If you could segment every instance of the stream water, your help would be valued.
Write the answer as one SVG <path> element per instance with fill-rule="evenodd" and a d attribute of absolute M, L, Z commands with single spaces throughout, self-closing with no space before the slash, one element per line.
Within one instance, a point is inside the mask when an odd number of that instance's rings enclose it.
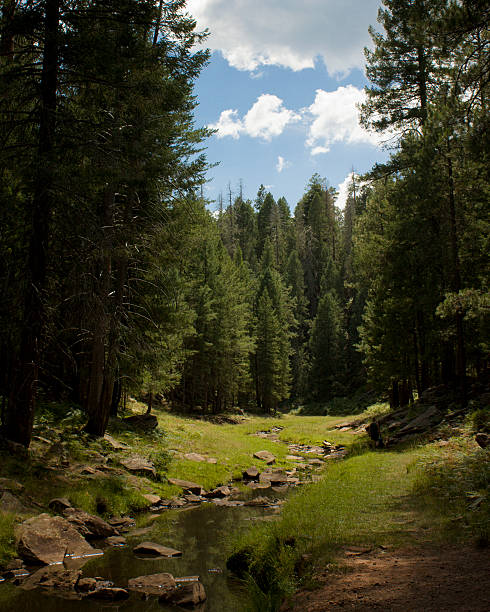
<path fill-rule="evenodd" d="M 198 507 L 182 511 L 166 511 L 154 522 L 149 530 L 134 536 L 128 533 L 126 546 L 106 549 L 105 554 L 90 561 L 82 567 L 83 577 L 100 576 L 113 582 L 115 586 L 125 588 L 129 578 L 168 571 L 176 577 L 199 576 L 208 596 L 206 602 L 193 610 L 200 612 L 242 612 L 247 609 L 248 598 L 247 593 L 240 582 L 233 578 L 226 569 L 226 553 L 225 539 L 243 529 L 249 529 L 255 520 L 266 520 L 274 515 L 275 510 L 253 506 L 221 507 L 208 502 Z M 43 591 L 27 591 L 5 582 L 0 585 L 0 611 L 5 612 L 92 612 L 110 609 L 127 612 L 153 611 L 164 612 L 175 612 L 181 608 L 160 604 L 156 598 L 143 599 L 140 593 L 131 593 L 130 598 L 124 602 L 110 603 L 91 600 L 73 600 L 63 599 Z M 139 559 L 132 552 L 133 547 L 141 541 L 151 541 L 183 551 L 182 557 L 171 559 Z"/>

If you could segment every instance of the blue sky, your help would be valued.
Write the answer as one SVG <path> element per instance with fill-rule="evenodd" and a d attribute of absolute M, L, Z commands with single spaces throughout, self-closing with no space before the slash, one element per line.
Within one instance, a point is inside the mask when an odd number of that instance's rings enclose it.
<path fill-rule="evenodd" d="M 196 124 L 211 126 L 218 131 L 207 142 L 207 156 L 211 163 L 220 162 L 208 174 L 210 180 L 204 194 L 211 200 L 227 193 L 229 183 L 236 194 L 241 179 L 246 197 L 253 199 L 261 183 L 277 198 L 284 195 L 293 211 L 309 179 L 316 171 L 340 191 L 339 202 L 341 207 L 351 169 L 363 174 L 375 163 L 388 158 L 377 135 L 368 133 L 358 125 L 356 103 L 362 100 L 365 84 L 363 47 L 370 44 L 368 25 L 375 25 L 380 0 L 188 0 L 188 10 L 196 18 L 199 29 L 208 28 L 211 33 L 206 45 L 212 50 L 211 62 L 203 71 L 194 89 L 199 103 L 196 113 Z"/>

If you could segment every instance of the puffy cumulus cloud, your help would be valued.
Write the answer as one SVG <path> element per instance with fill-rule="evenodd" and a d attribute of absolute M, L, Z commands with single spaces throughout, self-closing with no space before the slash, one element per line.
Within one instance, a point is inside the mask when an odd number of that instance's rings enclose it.
<path fill-rule="evenodd" d="M 196 18 L 199 29 L 209 28 L 211 34 L 206 43 L 212 50 L 219 50 L 231 65 L 237 69 L 252 71 L 263 65 L 275 65 L 289 68 L 295 71 L 313 67 L 316 58 L 321 56 L 330 74 L 345 73 L 356 67 L 362 68 L 364 62 L 363 47 L 369 44 L 368 26 L 375 23 L 380 0 L 286 0 L 188 0 L 188 10 Z"/>
<path fill-rule="evenodd" d="M 209 125 L 210 129 L 216 129 L 218 138 L 229 136 L 236 139 L 243 133 L 255 138 L 261 138 L 268 141 L 282 133 L 287 125 L 300 120 L 300 115 L 284 107 L 282 100 L 275 95 L 267 94 L 262 94 L 242 119 L 240 119 L 236 110 L 229 109 L 222 112 L 217 123 Z"/>
<path fill-rule="evenodd" d="M 314 102 L 306 111 L 313 120 L 310 125 L 307 143 L 313 155 L 329 152 L 331 144 L 338 142 L 349 144 L 367 143 L 378 146 L 381 142 L 379 134 L 366 131 L 359 123 L 359 113 L 356 105 L 364 100 L 365 95 L 364 91 L 353 86 L 349 85 L 328 93 L 322 89 L 317 90 Z"/>
<path fill-rule="evenodd" d="M 229 109 L 221 112 L 218 122 L 209 126 L 212 129 L 217 130 L 217 134 L 218 138 L 222 138 L 226 136 L 230 136 L 235 139 L 238 139 L 241 131 L 244 129 L 241 121 L 238 117 L 238 112 L 235 110 Z"/>
<path fill-rule="evenodd" d="M 284 159 L 282 156 L 278 156 L 278 160 L 276 165 L 276 169 L 278 173 L 280 173 L 284 170 L 290 167 L 291 167 L 292 163 Z"/>

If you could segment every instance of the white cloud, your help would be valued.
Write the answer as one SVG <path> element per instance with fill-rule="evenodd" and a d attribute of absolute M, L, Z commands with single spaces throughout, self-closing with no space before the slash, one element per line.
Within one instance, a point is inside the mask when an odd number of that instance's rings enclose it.
<path fill-rule="evenodd" d="M 313 119 L 309 129 L 307 144 L 312 149 L 311 153 L 314 155 L 328 152 L 331 145 L 337 142 L 342 142 L 346 144 L 356 144 L 365 143 L 375 145 L 379 145 L 381 141 L 379 134 L 366 131 L 359 123 L 358 109 L 356 105 L 364 100 L 365 96 L 364 90 L 349 85 L 328 93 L 322 89 L 317 90 L 315 100 L 307 111 Z"/>
<path fill-rule="evenodd" d="M 290 167 L 291 167 L 292 163 L 284 159 L 282 156 L 278 156 L 278 160 L 276 165 L 276 169 L 278 173 L 280 173 L 284 170 Z"/>
<path fill-rule="evenodd" d="M 236 110 L 229 109 L 222 112 L 217 123 L 208 126 L 212 129 L 216 129 L 218 138 L 229 136 L 236 139 L 243 133 L 255 138 L 261 138 L 266 141 L 270 141 L 274 137 L 279 136 L 284 130 L 287 125 L 300 120 L 300 115 L 284 107 L 282 100 L 275 95 L 267 94 L 262 94 L 241 120 Z"/>
<path fill-rule="evenodd" d="M 218 121 L 218 122 L 209 126 L 212 129 L 216 129 L 218 138 L 222 138 L 226 136 L 230 136 L 235 139 L 238 139 L 241 131 L 244 129 L 241 121 L 238 117 L 238 111 L 229 109 L 222 112 Z"/>
<path fill-rule="evenodd" d="M 321 57 L 325 63 L 330 74 L 343 74 L 356 67 L 361 68 L 364 64 L 363 47 L 370 43 L 368 26 L 375 23 L 380 0 L 269 0 L 188 0 L 187 9 L 196 18 L 199 29 L 209 28 L 211 34 L 205 43 L 213 50 L 220 50 L 231 66 L 241 70 L 253 71 L 261 66 L 274 65 L 290 68 L 295 71 L 313 67 L 316 58 Z"/>
<path fill-rule="evenodd" d="M 311 154 L 314 155 L 322 154 L 327 153 L 331 150 L 327 147 L 320 146 L 316 146 L 311 150 Z"/>
<path fill-rule="evenodd" d="M 354 172 L 350 172 L 342 182 L 337 186 L 338 195 L 335 203 L 340 209 L 344 209 L 346 204 L 349 189 L 352 183 L 353 176 L 356 178 L 356 191 L 366 183 L 359 180 L 359 175 Z"/>

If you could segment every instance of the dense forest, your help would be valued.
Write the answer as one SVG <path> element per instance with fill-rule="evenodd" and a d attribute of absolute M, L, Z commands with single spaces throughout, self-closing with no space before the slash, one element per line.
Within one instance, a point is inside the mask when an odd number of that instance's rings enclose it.
<path fill-rule="evenodd" d="M 326 401 L 367 387 L 389 396 L 393 406 L 407 405 L 427 387 L 443 383 L 455 386 L 464 400 L 468 381 L 488 369 L 489 110 L 488 4 L 482 0 L 384 0 L 379 14 L 380 30 L 372 29 L 373 50 L 366 50 L 366 70 L 372 84 L 360 112 L 362 125 L 385 135 L 392 157 L 362 178 L 353 173 L 346 207 L 341 211 L 327 179 L 314 174 L 292 211 L 287 201 L 262 188 L 249 200 L 240 186 L 232 187 L 213 205 L 202 197 L 207 165 L 203 150 L 209 131 L 194 125 L 193 83 L 209 57 L 182 0 L 76 0 L 2 1 L 0 8 L 0 280 L 3 296 L 0 306 L 0 391 L 3 436 L 26 446 L 30 444 L 36 403 L 47 398 L 77 403 L 87 412 L 86 432 L 101 436 L 127 393 L 146 397 L 150 409 L 156 396 L 181 409 L 215 413 L 235 409 L 252 409 L 272 413 L 284 406 Z"/>

